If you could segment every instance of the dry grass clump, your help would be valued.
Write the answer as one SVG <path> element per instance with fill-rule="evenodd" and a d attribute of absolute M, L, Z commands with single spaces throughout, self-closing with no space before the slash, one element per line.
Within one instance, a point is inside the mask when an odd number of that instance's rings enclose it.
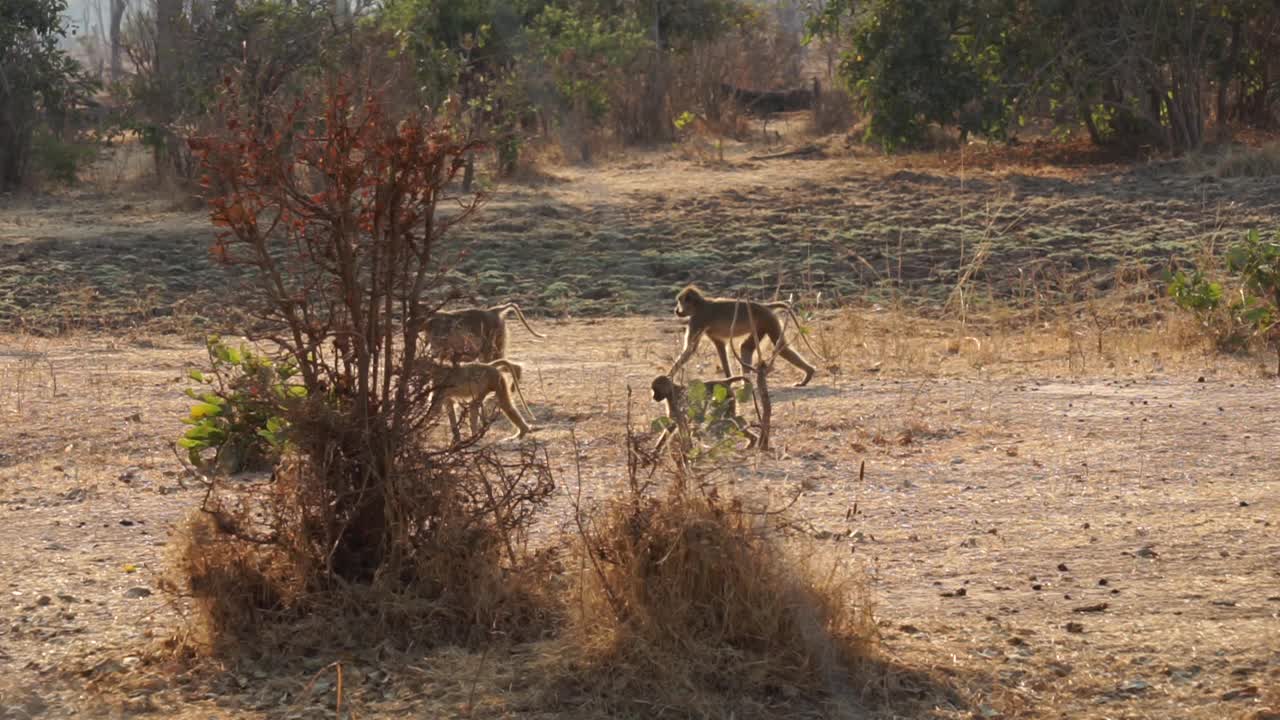
<path fill-rule="evenodd" d="M 1196 154 L 1184 160 L 1187 170 L 1193 173 L 1210 174 L 1220 178 L 1265 177 L 1280 175 L 1280 142 L 1271 142 L 1258 146 L 1232 144 L 1220 150 Z"/>
<path fill-rule="evenodd" d="M 184 648 L 218 656 L 310 653 L 318 648 L 427 645 L 445 642 L 469 644 L 496 631 L 513 640 L 536 638 L 544 632 L 556 610 L 545 578 L 552 555 L 527 553 L 524 533 L 534 512 L 546 502 L 553 488 L 548 467 L 528 449 L 513 460 L 489 450 L 430 455 L 414 474 L 404 473 L 387 498 L 394 520 L 383 531 L 385 554 L 373 575 L 354 582 L 334 570 L 342 561 L 340 535 L 354 531 L 334 511 L 333 497 L 323 479 L 333 470 L 317 472 L 306 459 L 291 456 L 276 470 L 273 480 L 254 483 L 216 482 L 205 502 L 180 528 L 165 589 L 191 598 L 195 613 Z"/>
<path fill-rule="evenodd" d="M 827 88 L 816 99 L 811 125 L 811 132 L 820 135 L 847 131 L 857 120 L 852 97 L 845 91 L 837 88 Z"/>
<path fill-rule="evenodd" d="M 565 662 L 575 703 L 589 703 L 603 714 L 658 708 L 698 717 L 745 717 L 778 714 L 821 713 L 822 701 L 855 702 L 877 640 L 864 580 L 836 566 L 819 573 L 818 563 L 785 547 L 779 528 L 782 515 L 748 511 L 740 501 L 724 501 L 713 491 L 697 491 L 676 477 L 659 497 L 641 497 L 641 492 L 595 517 L 580 517 L 579 572 L 576 594 L 570 598 L 569 644 L 581 654 Z"/>
<path fill-rule="evenodd" d="M 1242 177 L 1263 177 L 1280 175 L 1280 142 L 1273 142 L 1259 147 L 1233 146 L 1223 153 L 1216 163 L 1215 174 L 1219 177 L 1227 178 Z"/>

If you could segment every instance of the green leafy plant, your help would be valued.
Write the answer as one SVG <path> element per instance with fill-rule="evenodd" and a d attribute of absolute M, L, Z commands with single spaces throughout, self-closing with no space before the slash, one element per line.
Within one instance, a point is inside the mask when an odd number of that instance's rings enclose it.
<path fill-rule="evenodd" d="M 1229 275 L 1232 286 L 1228 290 L 1223 281 L 1212 279 L 1206 269 L 1196 268 L 1190 272 L 1178 271 L 1168 277 L 1168 293 L 1178 307 L 1193 314 L 1220 350 L 1232 352 L 1242 350 L 1253 340 L 1263 338 L 1278 346 L 1278 374 L 1280 370 L 1280 335 L 1277 331 L 1280 326 L 1280 231 L 1268 241 L 1257 230 L 1250 230 L 1242 240 L 1231 245 L 1225 254 L 1225 270 Z"/>
<path fill-rule="evenodd" d="M 285 449 L 288 426 L 284 418 L 287 403 L 307 397 L 306 387 L 293 383 L 298 370 L 289 360 L 276 360 L 243 347 L 233 347 L 215 336 L 208 339 L 207 346 L 211 366 L 208 372 L 193 370 L 188 375 L 201 386 L 187 389 L 184 393 L 195 402 L 183 422 L 190 426 L 178 441 L 178 445 L 186 450 L 188 460 L 198 468 L 231 473 L 240 470 L 271 466 Z"/>
<path fill-rule="evenodd" d="M 1242 282 L 1238 299 L 1234 300 L 1231 306 L 1232 313 L 1251 329 L 1255 336 L 1264 337 L 1277 346 L 1277 373 L 1280 374 L 1280 344 L 1277 331 L 1280 320 L 1280 231 L 1276 232 L 1271 239 L 1264 239 L 1255 228 L 1249 231 L 1243 240 L 1233 245 L 1228 251 L 1226 257 L 1227 266 L 1230 271 L 1239 274 Z"/>
<path fill-rule="evenodd" d="M 686 389 L 684 401 L 684 410 L 691 435 L 700 442 L 694 444 L 694 459 L 718 453 L 731 447 L 744 437 L 736 413 L 737 407 L 752 402 L 753 387 L 749 382 L 733 393 L 724 385 L 709 386 L 697 380 L 690 382 Z M 664 416 L 655 419 L 651 424 L 653 432 L 660 432 L 677 424 L 670 418 Z"/>

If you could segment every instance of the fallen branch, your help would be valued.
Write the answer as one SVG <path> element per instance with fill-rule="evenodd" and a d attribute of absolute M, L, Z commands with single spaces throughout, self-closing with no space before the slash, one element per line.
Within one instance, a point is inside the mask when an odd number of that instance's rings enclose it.
<path fill-rule="evenodd" d="M 799 157 L 804 157 L 823 154 L 822 148 L 814 144 L 810 144 L 800 148 L 764 155 L 759 155 L 749 156 L 749 160 L 754 161 L 758 161 Z"/>

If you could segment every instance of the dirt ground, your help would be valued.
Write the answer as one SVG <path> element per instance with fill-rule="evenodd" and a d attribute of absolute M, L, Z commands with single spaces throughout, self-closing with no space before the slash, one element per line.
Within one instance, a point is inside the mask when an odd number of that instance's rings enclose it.
<path fill-rule="evenodd" d="M 954 686 L 956 695 L 932 707 L 884 705 L 857 717 L 1280 718 L 1280 650 L 1280 420 L 1273 401 L 1280 384 L 1256 359 L 1227 359 L 1186 346 L 1171 322 L 1118 330 L 1095 344 L 1087 323 L 1024 326 L 911 324 L 884 303 L 886 263 L 895 290 L 916 286 L 918 303 L 946 296 L 975 244 L 989 243 L 981 285 L 989 297 L 1018 299 L 1016 278 L 1032 267 L 1110 268 L 1135 259 L 1155 266 L 1233 228 L 1273 223 L 1280 207 L 1279 180 L 1206 181 L 1151 168 L 972 168 L 924 157 L 894 162 L 854 154 L 822 160 L 740 163 L 728 169 L 635 160 L 597 172 L 557 169 L 561 181 L 500 194 L 473 232 L 499 247 L 484 263 L 540 247 L 527 274 L 493 275 L 480 288 L 494 298 L 509 286 L 517 299 L 543 312 L 534 322 L 553 339 L 540 343 L 513 328 L 511 354 L 527 365 L 525 389 L 561 489 L 534 542 L 547 542 L 565 524 L 579 479 L 587 502 L 613 498 L 623 481 L 627 387 L 638 423 L 657 414 L 644 388 L 677 351 L 680 327 L 665 306 L 692 268 L 709 268 L 706 284 L 762 293 L 824 241 L 829 252 L 807 277 L 794 268 L 783 286 L 859 297 L 852 309 L 821 314 L 812 338 L 824 367 L 811 387 L 775 391 L 775 452 L 728 463 L 721 480 L 747 497 L 793 507 L 819 552 L 870 574 L 884 656 Z M 0 337 L 0 505 L 8 541 L 0 545 L 0 718 L 122 717 L 333 718 L 335 659 L 346 667 L 346 709 L 355 717 L 574 717 L 536 702 L 537 645 L 507 648 L 496 658 L 453 648 L 424 653 L 412 662 L 388 667 L 371 657 L 310 659 L 305 671 L 248 663 L 181 673 L 155 658 L 187 609 L 157 590 L 171 528 L 198 504 L 203 490 L 186 481 L 169 445 L 184 428 L 186 371 L 203 364 L 202 346 L 161 330 L 197 327 L 199 313 L 175 304 L 187 293 L 209 293 L 202 219 L 164 200 L 91 194 L 10 204 L 0 211 L 0 312 L 8 328 Z M 547 294 L 546 276 L 579 245 L 589 263 L 562 294 Z M 712 374 L 712 351 L 704 347 L 692 377 Z M 156 288 L 144 303 L 134 280 L 144 274 Z M 710 262 L 748 257 L 758 268 Z"/>

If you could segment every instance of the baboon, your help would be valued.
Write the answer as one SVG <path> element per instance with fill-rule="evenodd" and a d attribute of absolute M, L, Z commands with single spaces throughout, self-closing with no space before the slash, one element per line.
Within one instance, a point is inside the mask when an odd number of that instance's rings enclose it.
<path fill-rule="evenodd" d="M 687 403 L 687 386 L 676 384 L 669 375 L 658 375 L 651 383 L 653 400 L 664 403 L 665 416 L 674 424 L 666 426 L 658 438 L 654 450 L 659 452 L 674 431 L 673 425 L 682 421 Z M 759 435 L 752 431 L 744 419 L 738 414 L 737 405 L 732 386 L 736 382 L 746 382 L 746 377 L 739 375 L 714 380 L 702 381 L 709 393 L 714 393 L 716 387 L 724 387 L 728 392 L 728 396 L 723 406 L 726 420 L 747 437 L 748 441 L 747 449 L 754 448 L 759 439 Z"/>
<path fill-rule="evenodd" d="M 512 384 L 524 400 L 519 388 L 523 366 L 505 359 L 499 359 L 488 362 L 467 362 L 451 365 L 429 363 L 428 371 L 433 387 L 428 411 L 429 415 L 437 411 L 442 402 L 447 406 L 452 430 L 455 440 L 460 438 L 455 408 L 457 403 L 467 403 L 469 422 L 473 435 L 479 430 L 479 408 L 488 395 L 495 394 L 498 406 L 518 431 L 514 438 L 522 437 L 533 429 L 515 409 L 510 390 Z M 511 378 L 510 385 L 507 377 L 508 372 Z"/>
<path fill-rule="evenodd" d="M 547 336 L 534 331 L 515 302 L 508 303 L 487 308 L 473 308 L 451 311 L 440 311 L 431 316 L 426 323 L 427 344 L 432 355 L 456 361 L 473 361 L 488 362 L 505 357 L 507 337 L 505 315 L 512 310 L 529 332 L 537 338 L 545 339 Z"/>
<path fill-rule="evenodd" d="M 688 320 L 682 353 L 667 374 L 671 376 L 691 358 L 704 334 L 715 344 L 725 376 L 731 375 L 725 344 L 739 337 L 748 336 L 742 343 L 740 360 L 744 373 L 754 369 L 751 363 L 752 356 L 761 338 L 769 338 L 782 358 L 804 371 L 805 376 L 795 387 L 802 387 L 810 381 L 817 369 L 788 346 L 782 330 L 782 324 L 773 309 L 792 310 L 788 302 L 763 303 L 725 298 L 708 298 L 695 285 L 689 285 L 677 295 L 675 314 Z"/>

